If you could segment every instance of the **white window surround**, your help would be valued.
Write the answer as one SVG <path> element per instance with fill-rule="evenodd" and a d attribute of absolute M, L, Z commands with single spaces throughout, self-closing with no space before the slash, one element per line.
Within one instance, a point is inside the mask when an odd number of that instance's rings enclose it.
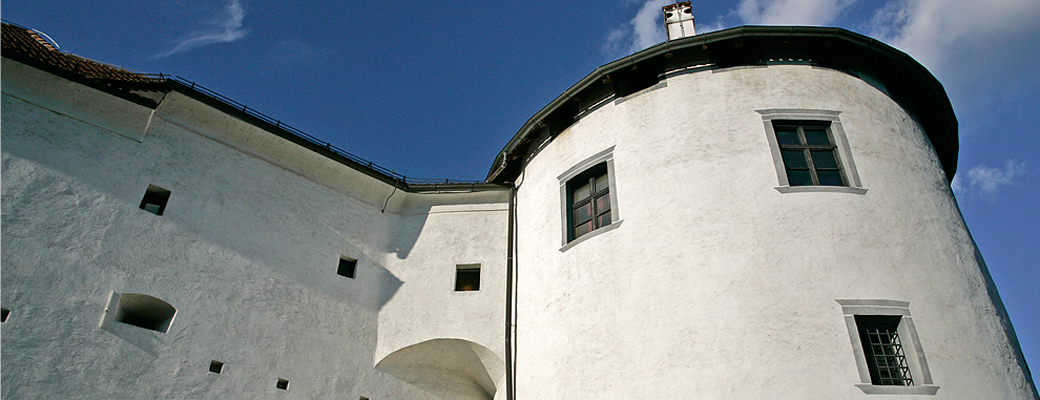
<path fill-rule="evenodd" d="M 839 117 L 840 111 L 813 109 L 762 109 L 754 110 L 762 116 L 766 134 L 777 175 L 779 184 L 775 189 L 782 193 L 817 192 L 831 192 L 865 194 L 868 190 L 863 188 L 858 175 L 848 142 Z M 829 131 L 837 148 L 838 156 L 850 186 L 790 186 L 777 139 L 773 124 L 773 120 L 816 121 L 825 121 L 830 122 Z"/>
<path fill-rule="evenodd" d="M 618 205 L 613 156 L 614 145 L 579 162 L 558 176 L 560 195 L 561 225 L 561 237 L 562 247 L 558 250 L 563 252 L 578 244 L 619 227 L 623 221 L 618 210 Z M 569 220 L 570 204 L 568 204 L 568 191 L 567 184 L 570 180 L 588 169 L 602 163 L 606 163 L 607 169 L 612 221 L 609 225 L 594 230 L 568 242 L 569 234 Z"/>
<path fill-rule="evenodd" d="M 909 311 L 909 302 L 895 300 L 873 299 L 836 299 L 841 307 L 849 334 L 861 382 L 855 385 L 867 395 L 935 395 L 940 387 L 933 384 L 929 368 L 912 318 Z M 903 344 L 907 362 L 915 382 L 921 383 L 909 386 L 872 385 L 866 358 L 855 319 L 855 315 L 866 316 L 901 316 L 898 332 Z"/>

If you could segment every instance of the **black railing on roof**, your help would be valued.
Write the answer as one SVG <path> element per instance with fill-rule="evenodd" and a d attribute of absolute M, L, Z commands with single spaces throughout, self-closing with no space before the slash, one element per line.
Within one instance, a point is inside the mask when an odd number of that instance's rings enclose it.
<path fill-rule="evenodd" d="M 365 167 L 396 180 L 409 184 L 431 185 L 438 184 L 478 184 L 483 182 L 474 180 L 465 180 L 409 177 L 369 161 L 300 130 L 227 97 L 215 91 L 178 76 L 172 76 L 160 73 L 156 74 L 140 74 L 146 76 L 164 81 L 171 81 L 184 86 L 233 108 L 237 109 L 276 128 L 314 144 Z"/>

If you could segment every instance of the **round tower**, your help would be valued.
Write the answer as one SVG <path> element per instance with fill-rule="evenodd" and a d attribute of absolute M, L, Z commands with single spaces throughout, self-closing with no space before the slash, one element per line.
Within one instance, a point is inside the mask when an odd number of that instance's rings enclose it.
<path fill-rule="evenodd" d="M 1035 398 L 1035 392 L 1005 311 L 948 186 L 956 168 L 957 122 L 941 84 L 910 56 L 863 36 L 836 28 L 742 27 L 672 40 L 597 69 L 534 116 L 500 154 L 488 180 L 516 184 L 515 362 L 516 398 L 597 398 L 855 399 L 878 394 L 915 395 L 950 399 Z"/>

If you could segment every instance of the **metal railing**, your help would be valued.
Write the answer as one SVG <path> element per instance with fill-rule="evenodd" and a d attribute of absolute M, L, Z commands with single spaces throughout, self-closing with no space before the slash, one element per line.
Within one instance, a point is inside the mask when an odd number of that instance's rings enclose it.
<path fill-rule="evenodd" d="M 140 74 L 167 82 L 174 82 L 215 100 L 230 107 L 241 111 L 274 127 L 350 160 L 360 165 L 399 181 L 409 184 L 479 184 L 483 181 L 449 179 L 409 177 L 374 163 L 327 142 L 260 112 L 210 89 L 179 76 L 173 76 L 160 73 L 156 74 Z"/>

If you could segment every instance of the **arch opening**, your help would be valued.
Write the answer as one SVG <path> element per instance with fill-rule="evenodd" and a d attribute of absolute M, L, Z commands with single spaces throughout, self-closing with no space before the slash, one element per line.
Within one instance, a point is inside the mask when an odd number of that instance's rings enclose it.
<path fill-rule="evenodd" d="M 467 340 L 457 339 L 432 339 L 400 349 L 388 355 L 377 363 L 376 369 L 394 376 L 443 399 L 450 400 L 493 400 L 504 378 L 504 361 L 490 350 L 479 344 Z"/>

